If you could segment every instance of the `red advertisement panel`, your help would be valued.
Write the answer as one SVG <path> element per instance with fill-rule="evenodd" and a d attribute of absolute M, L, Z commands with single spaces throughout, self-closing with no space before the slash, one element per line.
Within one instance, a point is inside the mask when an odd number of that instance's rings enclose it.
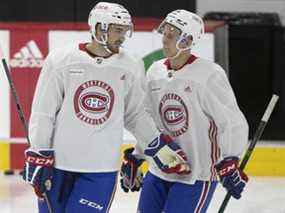
<path fill-rule="evenodd" d="M 23 109 L 26 120 L 28 121 L 30 114 L 34 91 L 40 70 L 42 66 L 44 59 L 48 52 L 48 30 L 26 30 L 14 29 L 10 31 L 10 64 L 12 78 L 21 104 Z M 24 129 L 20 119 L 18 115 L 16 105 L 13 98 L 11 93 L 11 133 L 10 137 L 25 137 Z"/>

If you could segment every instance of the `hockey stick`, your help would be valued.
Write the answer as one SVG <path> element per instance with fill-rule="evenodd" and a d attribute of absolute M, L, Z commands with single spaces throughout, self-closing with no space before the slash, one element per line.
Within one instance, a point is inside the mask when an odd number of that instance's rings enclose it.
<path fill-rule="evenodd" d="M 14 85 L 10 74 L 10 71 L 7 64 L 2 51 L 1 46 L 0 47 L 0 57 L 3 66 L 9 83 L 12 93 L 13 97 L 15 101 L 18 114 L 24 128 L 25 133 L 29 148 L 31 145 L 28 132 L 28 128 L 27 123 L 25 119 L 22 107 L 21 107 L 19 99 Z M 46 193 L 43 194 L 45 201 L 46 201 L 49 213 L 54 213 L 49 199 Z"/>
<path fill-rule="evenodd" d="M 240 165 L 240 169 L 243 170 L 245 167 L 254 149 L 256 144 L 260 138 L 265 128 L 267 123 L 276 104 L 278 100 L 279 96 L 278 96 L 274 94 L 273 95 L 262 118 L 260 123 L 259 124 L 258 128 L 255 133 L 253 138 L 248 147 L 242 161 Z M 227 193 L 222 203 L 218 212 L 219 213 L 223 213 L 231 197 L 232 196 L 228 193 Z"/>

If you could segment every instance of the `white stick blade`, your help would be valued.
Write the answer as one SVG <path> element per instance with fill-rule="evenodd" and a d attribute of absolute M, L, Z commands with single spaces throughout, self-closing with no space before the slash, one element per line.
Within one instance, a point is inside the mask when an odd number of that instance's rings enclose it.
<path fill-rule="evenodd" d="M 280 97 L 274 94 L 273 95 L 267 108 L 262 118 L 262 121 L 266 122 L 268 121 L 271 114 L 279 98 Z"/>

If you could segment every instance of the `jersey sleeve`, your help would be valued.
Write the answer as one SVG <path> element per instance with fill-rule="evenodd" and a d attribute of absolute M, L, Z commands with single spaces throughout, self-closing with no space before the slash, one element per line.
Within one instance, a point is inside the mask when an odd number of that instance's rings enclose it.
<path fill-rule="evenodd" d="M 125 98 L 125 114 L 124 118 L 125 124 L 125 128 L 129 131 L 136 137 L 138 145 L 144 150 L 147 145 L 156 137 L 159 135 L 159 131 L 157 129 L 153 120 L 149 114 L 145 110 L 143 102 L 144 102 L 144 96 L 145 94 L 140 84 L 141 79 L 133 76 L 133 78 L 128 82 L 130 83 L 128 92 Z"/>
<path fill-rule="evenodd" d="M 228 156 L 236 156 L 240 157 L 248 141 L 248 125 L 246 120 L 243 114 L 239 108 L 235 97 L 232 89 L 226 75 L 224 71 L 221 67 L 217 67 L 217 72 L 210 77 L 205 86 L 203 90 L 202 101 L 202 107 L 204 111 L 210 119 L 214 121 L 217 127 L 218 131 L 218 143 L 220 150 L 222 159 Z"/>
<path fill-rule="evenodd" d="M 152 64 L 149 69 L 145 77 L 144 85 L 143 90 L 144 88 L 144 98 L 143 103 L 145 111 L 155 120 L 155 118 L 152 107 L 152 102 L 151 97 L 152 97 L 150 93 L 149 86 L 150 78 L 151 80 L 150 73 L 152 73 L 152 70 L 154 70 L 154 64 Z"/>
<path fill-rule="evenodd" d="M 52 138 L 56 116 L 57 113 L 60 109 L 61 105 L 63 101 L 64 91 L 64 87 L 62 77 L 56 72 L 50 56 L 48 56 L 44 64 L 39 77 L 37 84 L 33 101 L 32 106 L 32 110 L 29 125 L 29 134 L 31 142 L 31 147 L 35 149 L 41 149 L 52 148 L 51 140 Z"/>
<path fill-rule="evenodd" d="M 151 82 L 153 78 L 152 74 L 156 72 L 157 69 L 160 69 L 155 61 L 149 68 L 145 79 L 145 85 L 144 92 L 145 90 L 144 103 L 144 108 L 147 113 L 151 116 L 154 121 L 157 128 L 160 132 L 163 132 L 164 130 L 163 126 L 161 124 L 160 119 L 157 114 L 156 116 L 155 110 L 155 106 L 154 105 L 155 99 L 152 94 L 150 82 Z"/>
<path fill-rule="evenodd" d="M 145 90 L 146 76 L 144 64 L 144 61 L 141 59 L 139 59 L 137 63 L 137 65 L 139 76 L 141 86 L 143 90 Z"/>

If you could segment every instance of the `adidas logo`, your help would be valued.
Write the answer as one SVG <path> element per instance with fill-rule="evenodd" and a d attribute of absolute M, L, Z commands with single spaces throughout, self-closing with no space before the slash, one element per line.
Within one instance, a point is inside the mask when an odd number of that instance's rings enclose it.
<path fill-rule="evenodd" d="M 125 80 L 126 78 L 125 74 L 121 76 L 120 79 L 121 80 Z"/>
<path fill-rule="evenodd" d="M 192 90 L 190 86 L 188 86 L 183 90 L 186 92 L 192 92 Z"/>
<path fill-rule="evenodd" d="M 10 66 L 13 68 L 19 67 L 22 68 L 27 68 L 25 67 L 34 68 L 38 68 L 42 67 L 44 60 L 44 58 L 39 48 L 35 42 L 34 40 L 30 40 L 25 46 L 21 48 L 19 52 L 15 53 L 13 57 L 10 61 Z"/>

